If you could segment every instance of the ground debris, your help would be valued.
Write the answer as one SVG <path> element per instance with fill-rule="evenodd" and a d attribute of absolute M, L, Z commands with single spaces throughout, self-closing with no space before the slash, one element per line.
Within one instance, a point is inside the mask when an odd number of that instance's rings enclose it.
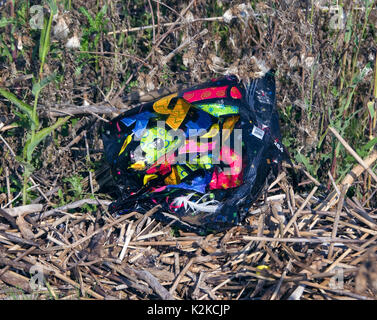
<path fill-rule="evenodd" d="M 368 214 L 370 220 L 362 221 L 347 213 L 352 209 L 348 201 L 338 202 L 341 206 L 334 204 L 317 212 L 307 195 L 292 194 L 296 200 L 293 207 L 287 198 L 277 203 L 267 198 L 259 202 L 270 208 L 254 214 L 253 219 L 259 219 L 259 224 L 238 226 L 224 232 L 202 236 L 181 231 L 174 235 L 163 225 L 153 219 L 153 210 L 147 214 L 146 222 L 136 212 L 116 218 L 97 213 L 66 213 L 62 211 L 58 214 L 35 220 L 33 227 L 34 242 L 28 239 L 30 234 L 23 232 L 19 219 L 17 223 L 21 230 L 15 229 L 11 222 L 2 217 L 2 224 L 9 224 L 8 231 L 0 234 L 2 246 L 0 253 L 0 280 L 8 286 L 22 288 L 23 294 L 38 293 L 37 298 L 62 298 L 66 297 L 77 298 L 77 290 L 97 299 L 117 298 L 122 299 L 144 299 L 146 294 L 150 299 L 254 299 L 340 299 L 344 297 L 355 299 L 373 299 L 375 295 L 375 256 L 377 232 L 364 222 L 376 223 L 376 218 L 367 207 L 358 208 Z M 122 260 L 118 259 L 127 239 L 127 234 L 131 235 Z M 338 217 L 337 233 L 333 232 L 334 218 Z M 37 213 L 30 213 L 29 218 L 44 216 Z M 131 233 L 126 232 L 130 227 L 139 231 Z M 282 192 L 279 186 L 273 193 Z M 277 185 L 287 182 L 285 177 Z M 45 281 L 51 287 L 46 291 Z M 6 292 L 1 296 L 6 299 Z M 36 289 L 35 284 L 41 287 Z"/>

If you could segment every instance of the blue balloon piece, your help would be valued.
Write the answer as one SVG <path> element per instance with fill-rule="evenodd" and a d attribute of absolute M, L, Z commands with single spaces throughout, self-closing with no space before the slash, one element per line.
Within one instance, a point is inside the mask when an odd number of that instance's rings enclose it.
<path fill-rule="evenodd" d="M 203 194 L 206 193 L 206 187 L 210 181 L 211 177 L 207 172 L 204 177 L 202 176 L 198 176 L 194 178 L 191 182 L 191 184 L 186 183 L 182 183 L 175 185 L 168 185 L 167 188 L 177 188 L 189 190 L 192 190 Z"/>
<path fill-rule="evenodd" d="M 131 116 L 125 117 L 121 120 L 125 125 L 129 127 L 130 126 L 134 123 L 136 122 L 136 124 L 132 132 L 135 134 L 136 138 L 140 139 L 141 138 L 143 133 L 147 126 L 150 118 L 153 117 L 153 113 L 147 111 Z"/>

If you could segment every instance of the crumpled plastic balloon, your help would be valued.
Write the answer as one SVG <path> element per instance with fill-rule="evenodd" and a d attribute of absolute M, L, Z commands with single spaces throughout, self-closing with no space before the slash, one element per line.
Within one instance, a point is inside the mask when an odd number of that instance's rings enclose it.
<path fill-rule="evenodd" d="M 172 222 L 179 227 L 193 231 L 202 232 L 220 231 L 241 223 L 253 202 L 257 199 L 267 182 L 278 174 L 282 160 L 289 158 L 282 143 L 277 110 L 274 73 L 270 71 L 263 78 L 251 79 L 246 83 L 238 80 L 236 76 L 229 76 L 180 91 L 134 108 L 120 115 L 104 126 L 102 137 L 104 144 L 106 158 L 119 191 L 119 199 L 109 206 L 109 212 L 123 214 L 135 210 L 143 214 L 160 203 L 161 209 L 153 215 L 157 219 L 164 222 Z"/>

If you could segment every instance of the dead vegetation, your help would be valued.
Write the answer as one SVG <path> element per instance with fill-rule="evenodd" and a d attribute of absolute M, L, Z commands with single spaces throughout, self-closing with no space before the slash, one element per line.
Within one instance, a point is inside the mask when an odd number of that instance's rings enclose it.
<path fill-rule="evenodd" d="M 37 148 L 32 163 L 34 170 L 27 181 L 27 202 L 22 201 L 25 164 L 19 157 L 28 134 L 23 116 L 3 97 L 0 101 L 0 299 L 219 299 L 223 300 L 236 299 L 376 299 L 377 287 L 376 241 L 377 237 L 377 183 L 375 173 L 377 154 L 374 147 L 376 136 L 376 4 L 373 0 L 371 13 L 358 9 L 358 1 L 342 1 L 348 20 L 338 31 L 330 28 L 333 18 L 323 1 L 252 1 L 247 6 L 241 1 L 141 1 L 76 1 L 54 24 L 49 55 L 42 71 L 42 79 L 55 71 L 58 77 L 43 88 L 37 107 L 42 125 L 54 123 L 57 117 L 71 115 L 71 119 L 44 140 Z M 154 220 L 152 211 L 142 215 L 136 212 L 114 217 L 107 212 L 107 206 L 115 197 L 114 187 L 102 159 L 101 123 L 135 104 L 172 91 L 183 84 L 201 82 L 225 73 L 236 73 L 242 78 L 258 76 L 255 61 L 261 61 L 276 70 L 278 104 L 285 143 L 297 164 L 300 181 L 297 191 L 292 188 L 289 170 L 285 170 L 250 210 L 250 214 L 244 223 L 225 232 L 203 236 L 184 232 Z M 1 9 L 4 17 L 14 17 L 17 21 L 2 28 L 8 32 L 1 35 L 0 84 L 28 103 L 33 101 L 31 80 L 39 73 L 39 59 L 33 52 L 38 47 L 40 30 L 33 30 L 19 19 L 21 7 Z M 81 6 L 98 22 L 91 25 Z M 81 40 L 81 48 L 74 48 L 75 37 Z M 107 2 L 106 15 L 99 16 L 100 11 Z M 61 13 L 67 3 L 60 1 Z"/>

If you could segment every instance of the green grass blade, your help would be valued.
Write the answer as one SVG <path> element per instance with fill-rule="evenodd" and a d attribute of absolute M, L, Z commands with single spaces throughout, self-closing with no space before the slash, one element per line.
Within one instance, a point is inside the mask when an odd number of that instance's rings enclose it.
<path fill-rule="evenodd" d="M 56 72 L 53 73 L 44 78 L 40 81 L 34 84 L 32 88 L 32 94 L 35 96 L 37 96 L 43 88 L 56 78 L 57 74 Z"/>
<path fill-rule="evenodd" d="M 50 37 L 52 21 L 53 15 L 51 14 L 48 21 L 44 27 L 44 28 L 41 33 L 40 46 L 39 54 L 40 54 L 41 69 L 40 72 L 42 72 L 42 70 L 45 60 L 50 48 Z"/>
<path fill-rule="evenodd" d="M 41 60 L 43 55 L 43 51 L 44 45 L 46 35 L 47 25 L 48 23 L 45 18 L 44 20 L 44 24 L 43 29 L 41 29 L 40 39 L 39 50 L 39 59 Z"/>
<path fill-rule="evenodd" d="M 61 126 L 63 124 L 71 117 L 69 116 L 68 116 L 64 118 L 59 118 L 52 126 L 45 128 L 36 133 L 33 137 L 29 138 L 26 143 L 24 149 L 24 157 L 29 161 L 33 160 L 32 159 L 32 154 L 41 141 L 42 141 L 51 133 L 57 128 Z"/>
<path fill-rule="evenodd" d="M 58 13 L 58 9 L 57 5 L 56 0 L 46 0 L 46 1 L 48 4 L 51 10 L 52 15 L 54 15 Z"/>
<path fill-rule="evenodd" d="M 2 28 L 14 22 L 14 19 L 10 19 L 5 17 L 2 17 L 0 20 L 0 28 Z"/>
<path fill-rule="evenodd" d="M 23 112 L 27 115 L 30 121 L 34 124 L 35 128 L 39 127 L 39 122 L 38 117 L 33 117 L 33 109 L 31 106 L 20 100 L 12 93 L 4 89 L 0 88 L 0 94 L 8 100 L 14 104 Z"/>
<path fill-rule="evenodd" d="M 360 155 L 358 156 L 365 157 L 367 155 L 374 146 L 375 145 L 377 144 L 377 137 L 376 137 L 371 140 L 365 145 L 360 148 L 355 151 Z M 365 153 L 367 154 L 364 154 Z"/>
<path fill-rule="evenodd" d="M 50 47 L 50 35 L 53 16 L 57 13 L 57 8 L 56 1 L 51 0 L 47 0 L 51 10 L 50 16 L 48 21 L 45 21 L 43 29 L 41 31 L 40 41 L 39 52 L 39 57 L 41 62 L 41 66 L 43 66 L 46 57 Z"/>
<path fill-rule="evenodd" d="M 301 163 L 309 170 L 310 174 L 312 174 L 314 177 L 316 174 L 316 170 L 313 165 L 310 164 L 310 160 L 305 156 L 299 152 L 296 155 L 296 160 L 300 163 Z"/>

